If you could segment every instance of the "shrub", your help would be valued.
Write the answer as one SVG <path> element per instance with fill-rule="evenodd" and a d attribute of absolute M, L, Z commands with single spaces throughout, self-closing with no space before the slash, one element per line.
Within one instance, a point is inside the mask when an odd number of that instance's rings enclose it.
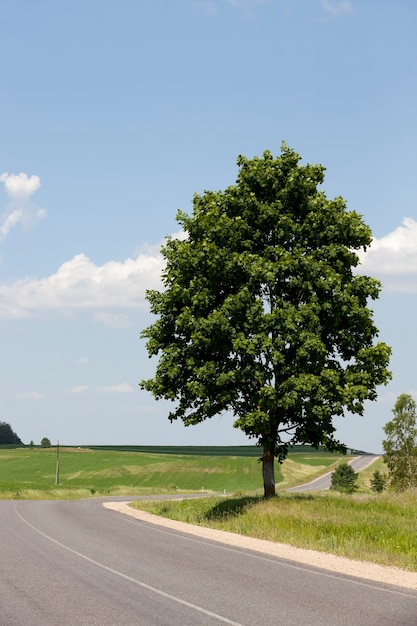
<path fill-rule="evenodd" d="M 386 474 L 381 474 L 380 470 L 375 470 L 373 474 L 373 478 L 371 480 L 371 490 L 376 493 L 381 493 L 386 487 L 387 483 L 387 479 L 385 475 Z"/>
<path fill-rule="evenodd" d="M 358 487 L 356 483 L 358 478 L 358 474 L 354 471 L 352 467 L 346 463 L 341 463 L 331 475 L 331 489 L 334 489 L 344 493 L 353 493 Z"/>

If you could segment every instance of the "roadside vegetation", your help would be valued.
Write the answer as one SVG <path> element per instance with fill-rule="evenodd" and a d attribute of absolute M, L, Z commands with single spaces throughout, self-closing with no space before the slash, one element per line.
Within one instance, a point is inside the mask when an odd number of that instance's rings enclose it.
<path fill-rule="evenodd" d="M 378 494 L 363 489 L 349 495 L 331 491 L 308 493 L 278 493 L 277 497 L 266 500 L 259 496 L 236 496 L 228 498 L 211 497 L 197 500 L 138 502 L 132 506 L 177 520 L 261 539 L 265 539 L 298 547 L 331 553 L 350 558 L 400 568 L 411 571 L 417 571 L 417 529 L 415 523 L 417 512 L 417 500 L 415 492 L 396 493 L 391 491 Z"/>

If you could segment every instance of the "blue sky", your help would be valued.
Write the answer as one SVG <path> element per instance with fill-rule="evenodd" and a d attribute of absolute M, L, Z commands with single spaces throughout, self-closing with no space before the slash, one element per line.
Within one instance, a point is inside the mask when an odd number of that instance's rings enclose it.
<path fill-rule="evenodd" d="M 363 261 L 363 270 L 383 281 L 383 292 L 373 307 L 381 339 L 392 346 L 392 382 L 380 390 L 378 401 L 367 405 L 365 415 L 337 420 L 339 437 L 350 446 L 380 452 L 383 430 L 399 393 L 417 394 L 415 363 L 417 348 L 417 204 L 416 199 L 417 145 L 417 5 L 411 0 L 155 0 L 2 0 L 0 30 L 0 386 L 0 420 L 9 422 L 25 443 L 46 436 L 63 444 L 141 444 L 236 445 L 248 442 L 227 416 L 219 416 L 195 428 L 167 422 L 167 405 L 138 389 L 138 381 L 151 375 L 157 363 L 149 360 L 139 332 L 151 322 L 144 289 L 158 287 L 162 261 L 158 251 L 165 236 L 179 231 L 175 218 L 178 208 L 190 213 L 193 192 L 225 188 L 237 179 L 236 156 L 255 156 L 267 149 L 278 155 L 282 139 L 301 154 L 304 162 L 322 163 L 327 169 L 324 187 L 328 197 L 344 196 L 350 209 L 359 211 L 372 229 L 375 242 Z"/>

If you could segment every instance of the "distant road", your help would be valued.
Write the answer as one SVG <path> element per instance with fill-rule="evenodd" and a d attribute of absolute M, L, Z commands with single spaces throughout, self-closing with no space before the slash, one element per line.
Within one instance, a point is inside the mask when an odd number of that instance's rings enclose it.
<path fill-rule="evenodd" d="M 291 492 L 303 492 L 317 490 L 325 490 L 330 488 L 331 482 L 331 475 L 334 470 L 331 471 L 312 481 L 303 485 L 288 489 Z M 379 458 L 379 455 L 362 455 L 355 458 L 349 462 L 355 471 L 361 471 L 367 467 Z"/>

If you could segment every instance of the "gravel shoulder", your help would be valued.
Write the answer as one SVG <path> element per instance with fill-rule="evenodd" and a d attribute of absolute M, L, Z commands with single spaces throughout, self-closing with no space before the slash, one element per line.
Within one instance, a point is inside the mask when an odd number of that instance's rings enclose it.
<path fill-rule="evenodd" d="M 352 560 L 342 557 L 318 551 L 301 549 L 284 544 L 252 538 L 237 534 L 193 525 L 165 518 L 132 508 L 127 502 L 104 502 L 103 506 L 108 509 L 131 516 L 139 520 L 173 529 L 230 545 L 256 551 L 262 553 L 347 575 L 406 588 L 417 590 L 417 572 L 408 572 L 400 569 Z"/>

